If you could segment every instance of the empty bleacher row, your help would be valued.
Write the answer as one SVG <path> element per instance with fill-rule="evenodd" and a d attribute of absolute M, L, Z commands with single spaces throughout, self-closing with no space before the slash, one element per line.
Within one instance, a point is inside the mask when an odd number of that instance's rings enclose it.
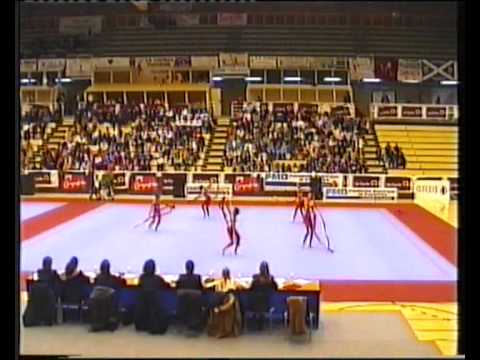
<path fill-rule="evenodd" d="M 80 49 L 69 48 L 69 53 L 86 52 L 99 56 L 134 56 L 215 54 L 219 51 L 244 52 L 261 55 L 303 55 L 348 56 L 360 53 L 374 53 L 380 56 L 395 56 L 421 58 L 452 58 L 456 56 L 456 38 L 452 32 L 447 30 L 433 32 L 420 28 L 386 28 L 379 31 L 375 28 L 364 27 L 350 28 L 343 26 L 250 26 L 243 28 L 220 27 L 212 25 L 181 27 L 166 29 L 144 28 L 124 29 L 93 35 L 75 45 Z M 57 51 L 60 34 L 41 34 L 32 31 L 22 33 L 21 44 L 22 53 L 31 51 L 41 40 L 49 50 Z"/>
<path fill-rule="evenodd" d="M 379 143 L 383 150 L 388 142 L 392 146 L 396 144 L 402 149 L 406 157 L 407 165 L 405 170 L 390 170 L 389 173 L 407 173 L 411 175 L 433 175 L 454 176 L 458 176 L 458 128 L 455 126 L 434 126 L 412 125 L 386 125 L 376 124 L 375 127 Z"/>

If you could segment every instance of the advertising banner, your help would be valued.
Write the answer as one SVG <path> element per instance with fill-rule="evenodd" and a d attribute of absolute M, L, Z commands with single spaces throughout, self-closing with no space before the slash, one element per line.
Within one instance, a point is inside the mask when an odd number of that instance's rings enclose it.
<path fill-rule="evenodd" d="M 191 59 L 191 64 L 192 68 L 203 69 L 213 69 L 218 68 L 218 57 L 216 56 L 192 56 Z"/>
<path fill-rule="evenodd" d="M 378 106 L 377 115 L 378 118 L 394 118 L 398 117 L 398 110 L 397 106 L 390 106 L 386 105 L 384 106 Z"/>
<path fill-rule="evenodd" d="M 375 77 L 383 80 L 390 81 L 397 81 L 398 64 L 398 60 L 394 58 L 375 57 Z"/>
<path fill-rule="evenodd" d="M 127 69 L 131 67 L 132 63 L 131 64 L 131 59 L 128 57 L 101 57 L 99 58 L 93 58 L 93 65 L 95 69 L 102 69 L 106 70 L 115 69 Z"/>
<path fill-rule="evenodd" d="M 297 173 L 266 173 L 264 179 L 264 189 L 266 192 L 271 191 L 287 191 L 291 192 L 296 190 L 299 185 L 304 190 L 310 189 L 310 175 Z"/>
<path fill-rule="evenodd" d="M 233 195 L 251 195 L 260 194 L 262 191 L 262 179 L 260 176 L 256 177 L 248 176 L 242 177 L 244 176 L 236 176 L 233 191 Z"/>
<path fill-rule="evenodd" d="M 239 69 L 243 69 L 248 68 L 248 54 L 246 53 L 220 53 L 219 56 L 220 63 L 220 67 L 223 69 L 230 69 L 234 70 Z"/>
<path fill-rule="evenodd" d="M 397 77 L 399 81 L 411 81 L 420 82 L 422 79 L 422 68 L 420 60 L 404 59 L 399 59 L 398 64 L 398 72 Z"/>
<path fill-rule="evenodd" d="M 178 56 L 176 57 L 175 58 L 175 62 L 174 64 L 175 68 L 190 68 L 191 66 L 191 60 L 190 56 Z"/>
<path fill-rule="evenodd" d="M 436 107 L 428 106 L 426 109 L 426 118 L 435 119 L 446 119 L 447 115 L 447 111 L 446 107 Z"/>
<path fill-rule="evenodd" d="M 278 67 L 282 69 L 286 69 L 291 68 L 289 69 L 309 68 L 310 64 L 310 57 L 300 56 L 279 56 L 277 59 Z"/>
<path fill-rule="evenodd" d="M 386 176 L 385 178 L 384 187 L 389 188 L 397 188 L 399 192 L 400 191 L 403 191 L 408 192 L 412 191 L 412 183 L 411 178 L 407 177 Z"/>
<path fill-rule="evenodd" d="M 175 17 L 175 21 L 176 25 L 180 27 L 184 26 L 189 27 L 187 26 L 192 26 L 199 25 L 200 23 L 200 15 L 198 14 L 176 14 Z"/>
<path fill-rule="evenodd" d="M 276 69 L 277 67 L 277 57 L 273 56 L 250 56 L 250 68 L 255 69 Z"/>
<path fill-rule="evenodd" d="M 63 71 L 65 69 L 66 61 L 65 59 L 55 58 L 57 59 L 38 59 L 38 71 L 53 72 Z"/>
<path fill-rule="evenodd" d="M 422 118 L 422 107 L 420 106 L 402 106 L 401 109 L 401 116 L 407 118 Z"/>
<path fill-rule="evenodd" d="M 378 188 L 380 183 L 380 178 L 381 177 L 377 176 L 354 175 L 353 174 L 352 182 L 353 188 Z"/>
<path fill-rule="evenodd" d="M 457 200 L 458 198 L 459 191 L 458 186 L 458 178 L 448 178 L 448 180 L 450 184 L 450 199 L 453 200 Z"/>
<path fill-rule="evenodd" d="M 34 184 L 36 189 L 49 188 L 58 188 L 59 184 L 58 171 L 31 171 L 27 172 L 33 176 Z"/>
<path fill-rule="evenodd" d="M 129 187 L 130 193 L 137 194 L 158 194 L 161 190 L 160 184 L 161 185 L 160 181 L 156 174 L 152 173 L 145 173 L 135 172 L 131 173 L 129 181 Z"/>
<path fill-rule="evenodd" d="M 323 189 L 324 199 L 325 201 L 348 200 L 350 201 L 355 200 L 361 201 L 370 200 L 378 201 L 376 200 L 385 201 L 383 200 L 393 201 L 398 198 L 398 192 L 396 188 L 328 188 L 328 187 Z"/>
<path fill-rule="evenodd" d="M 361 80 L 364 78 L 374 78 L 374 62 L 372 57 L 357 57 L 355 58 L 350 58 L 349 64 L 350 72 L 350 76 L 351 80 Z"/>
<path fill-rule="evenodd" d="M 35 59 L 22 59 L 20 63 L 20 72 L 30 73 L 31 72 L 36 72 L 37 70 L 37 60 Z"/>
<path fill-rule="evenodd" d="M 66 76 L 73 78 L 91 78 L 93 71 L 93 63 L 91 58 L 71 58 L 66 60 Z"/>
<path fill-rule="evenodd" d="M 66 171 L 61 175 L 60 180 L 60 191 L 71 193 L 84 193 L 88 192 L 91 186 L 90 181 L 90 177 L 84 172 L 80 172 Z"/>

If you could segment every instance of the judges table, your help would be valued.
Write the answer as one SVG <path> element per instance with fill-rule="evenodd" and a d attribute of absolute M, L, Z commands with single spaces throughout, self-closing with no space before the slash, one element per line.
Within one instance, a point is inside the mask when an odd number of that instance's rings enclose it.
<path fill-rule="evenodd" d="M 320 293 L 321 291 L 319 282 L 311 282 L 303 280 L 286 281 L 282 279 L 276 279 L 280 286 L 277 291 L 273 292 L 270 305 L 274 309 L 273 314 L 274 320 L 281 320 L 287 308 L 287 298 L 291 296 L 303 296 L 307 298 L 307 313 L 314 313 L 314 327 L 318 328 L 320 312 Z M 124 285 L 121 289 L 118 296 L 119 306 L 123 311 L 130 311 L 134 309 L 139 294 L 138 277 L 123 277 L 124 281 Z M 163 309 L 169 314 L 173 316 L 176 314 L 177 302 L 177 291 L 174 287 L 175 283 L 173 275 L 164 277 L 174 288 L 158 291 L 159 301 Z M 251 292 L 248 289 L 251 279 L 239 279 L 237 282 L 241 289 L 234 291 L 239 300 L 242 311 L 248 309 L 248 297 Z M 214 303 L 215 299 L 213 288 L 216 282 L 214 279 L 208 279 L 204 281 L 205 290 L 203 296 L 205 304 L 210 304 Z M 28 291 L 36 278 L 30 277 L 26 281 Z M 87 297 L 93 289 L 93 284 L 86 287 L 85 294 Z M 85 273 L 92 279 L 94 274 Z"/>

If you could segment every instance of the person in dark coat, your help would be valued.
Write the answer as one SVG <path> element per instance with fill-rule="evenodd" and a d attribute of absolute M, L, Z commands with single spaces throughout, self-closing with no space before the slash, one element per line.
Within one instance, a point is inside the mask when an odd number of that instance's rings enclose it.
<path fill-rule="evenodd" d="M 251 294 L 249 298 L 249 308 L 255 315 L 257 329 L 260 330 L 263 328 L 264 318 L 263 313 L 268 312 L 270 305 L 270 300 L 273 292 L 279 289 L 274 277 L 270 273 L 268 263 L 264 260 L 260 265 L 259 273 L 254 275 L 252 281 L 250 288 Z"/>
<path fill-rule="evenodd" d="M 203 286 L 200 275 L 194 273 L 194 264 L 192 260 L 188 260 L 186 263 L 186 274 L 181 274 L 177 282 L 177 293 L 178 297 L 177 306 L 177 316 L 182 324 L 189 330 L 196 331 L 201 331 L 205 325 L 206 321 L 202 296 Z"/>
<path fill-rule="evenodd" d="M 23 322 L 25 327 L 43 325 L 52 326 L 56 321 L 56 311 L 55 307 L 56 299 L 59 287 L 59 277 L 56 271 L 52 269 L 52 259 L 46 256 L 43 260 L 42 268 L 37 271 L 38 280 L 34 282 L 29 290 L 28 302 L 23 317 Z"/>
<path fill-rule="evenodd" d="M 111 274 L 110 269 L 110 262 L 106 259 L 101 262 L 100 267 L 100 274 L 98 274 L 94 281 L 94 286 L 100 286 L 112 288 L 113 290 L 118 291 L 125 283 L 125 281 L 117 276 Z"/>
<path fill-rule="evenodd" d="M 65 269 L 65 273 L 61 275 L 61 297 L 62 303 L 73 303 L 78 304 L 87 299 L 86 288 L 90 283 L 90 279 L 80 270 L 78 270 L 78 258 L 73 256 L 67 264 Z"/>
<path fill-rule="evenodd" d="M 140 292 L 137 304 L 135 310 L 135 327 L 137 331 L 146 331 L 152 334 L 162 334 L 166 332 L 168 328 L 168 315 L 162 308 L 160 301 L 160 291 L 171 287 L 161 276 L 155 274 L 156 267 L 154 260 L 150 259 L 145 262 L 142 275 L 140 277 L 139 282 Z"/>
<path fill-rule="evenodd" d="M 47 284 L 48 288 L 52 290 L 57 297 L 59 294 L 60 278 L 56 270 L 52 269 L 52 258 L 48 256 L 43 259 L 42 264 L 42 268 L 37 271 L 37 276 L 38 280 L 36 281 Z"/>
<path fill-rule="evenodd" d="M 194 273 L 194 263 L 192 260 L 188 260 L 185 265 L 186 273 L 180 275 L 177 281 L 176 285 L 177 289 L 184 289 L 197 290 L 202 291 L 204 287 L 203 287 L 200 275 Z"/>
<path fill-rule="evenodd" d="M 100 274 L 94 279 L 94 287 L 88 302 L 88 307 L 90 314 L 90 319 L 91 331 L 96 331 L 107 330 L 114 331 L 118 326 L 119 317 L 118 310 L 118 294 L 122 284 L 122 282 L 120 278 L 111 274 L 110 271 L 110 264 L 108 260 L 103 260 L 100 266 Z"/>

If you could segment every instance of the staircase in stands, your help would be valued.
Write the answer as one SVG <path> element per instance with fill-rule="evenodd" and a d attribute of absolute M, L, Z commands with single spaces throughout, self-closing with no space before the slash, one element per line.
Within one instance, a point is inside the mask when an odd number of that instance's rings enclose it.
<path fill-rule="evenodd" d="M 367 169 L 367 173 L 376 174 L 385 174 L 387 171 L 382 159 L 378 155 L 379 145 L 377 136 L 374 130 L 368 134 L 366 134 L 364 140 L 365 140 L 363 148 L 363 152 L 366 163 Z"/>
<path fill-rule="evenodd" d="M 51 132 L 45 138 L 42 145 L 38 147 L 34 153 L 34 162 L 36 168 L 41 168 L 42 155 L 45 150 L 52 149 L 58 149 L 61 144 L 67 137 L 68 132 L 73 126 L 74 122 L 73 117 L 66 116 L 61 123 L 57 124 L 53 127 Z"/>
<path fill-rule="evenodd" d="M 206 150 L 206 155 L 205 160 L 203 166 L 203 171 L 223 171 L 224 163 L 224 150 L 226 145 L 228 133 L 230 126 L 230 121 L 231 121 L 229 117 L 219 117 L 218 120 Z"/>

